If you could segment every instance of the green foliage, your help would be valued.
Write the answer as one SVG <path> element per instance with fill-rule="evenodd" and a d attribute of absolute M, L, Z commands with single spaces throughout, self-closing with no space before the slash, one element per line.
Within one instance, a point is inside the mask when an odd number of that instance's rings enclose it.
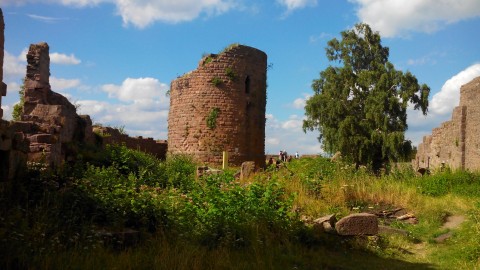
<path fill-rule="evenodd" d="M 227 67 L 225 70 L 225 74 L 228 76 L 231 81 L 235 81 L 236 77 L 237 76 L 235 72 L 231 67 Z"/>
<path fill-rule="evenodd" d="M 219 108 L 215 107 L 216 108 L 212 108 L 212 109 L 207 117 L 206 122 L 207 122 L 207 126 L 212 130 L 216 128 L 216 121 L 218 117 L 220 110 Z"/>
<path fill-rule="evenodd" d="M 212 85 L 214 85 L 216 87 L 220 86 L 223 82 L 223 80 L 222 79 L 218 77 L 214 77 L 211 81 Z"/>
<path fill-rule="evenodd" d="M 458 171 L 452 172 L 448 170 L 447 171 L 424 177 L 422 179 L 418 184 L 420 189 L 422 193 L 431 196 L 442 196 L 451 193 L 464 196 L 471 197 L 480 197 L 480 176 L 478 173 L 474 173 L 465 171 Z"/>
<path fill-rule="evenodd" d="M 15 121 L 20 121 L 23 113 L 24 101 L 25 85 L 25 81 L 23 78 L 22 83 L 21 87 L 20 85 L 19 96 L 19 103 L 15 104 L 12 111 L 12 119 Z"/>
<path fill-rule="evenodd" d="M 334 175 L 336 171 L 337 166 L 329 160 L 320 156 L 319 158 L 302 158 L 302 160 L 294 160 L 288 164 L 288 168 L 293 172 L 295 172 L 302 181 L 303 184 L 310 194 L 311 194 L 318 198 L 321 196 L 322 186 L 324 183 L 329 181 Z"/>
<path fill-rule="evenodd" d="M 405 140 L 404 133 L 407 128 L 407 107 L 409 103 L 413 103 L 415 109 L 420 109 L 426 115 L 428 104 L 428 97 L 430 90 L 427 85 L 419 85 L 416 78 L 409 72 L 404 73 L 395 69 L 393 65 L 388 61 L 389 49 L 381 45 L 381 39 L 379 34 L 373 32 L 367 24 L 357 24 L 354 29 L 342 32 L 340 41 L 335 38 L 329 41 L 326 50 L 327 57 L 333 64 L 320 73 L 320 78 L 313 81 L 312 86 L 314 94 L 307 102 L 305 108 L 307 117 L 303 125 L 304 130 L 319 130 L 324 149 L 329 153 L 341 152 L 343 156 L 358 165 L 368 165 L 377 170 L 386 163 L 399 160 L 408 155 L 411 148 L 410 142 Z"/>

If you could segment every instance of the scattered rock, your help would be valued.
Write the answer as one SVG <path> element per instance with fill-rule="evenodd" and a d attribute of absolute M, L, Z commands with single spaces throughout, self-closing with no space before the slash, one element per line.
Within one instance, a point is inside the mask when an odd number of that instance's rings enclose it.
<path fill-rule="evenodd" d="M 453 236 L 453 232 L 450 231 L 450 232 L 443 234 L 439 236 L 434 239 L 435 241 L 435 242 L 439 243 L 443 243 L 444 242 L 448 239 Z"/>
<path fill-rule="evenodd" d="M 255 162 L 253 161 L 245 161 L 247 162 L 243 162 L 241 166 L 241 170 L 240 179 L 243 180 L 249 178 L 255 171 Z"/>
<path fill-rule="evenodd" d="M 335 228 L 338 234 L 343 235 L 374 235 L 378 234 L 379 226 L 377 216 L 373 214 L 365 213 L 359 213 L 355 214 L 351 214 L 341 219 L 335 224 Z"/>
<path fill-rule="evenodd" d="M 313 228 L 315 231 L 322 232 L 332 233 L 335 232 L 335 224 L 337 221 L 337 220 L 334 214 L 330 215 L 328 215 L 314 220 L 313 223 Z"/>

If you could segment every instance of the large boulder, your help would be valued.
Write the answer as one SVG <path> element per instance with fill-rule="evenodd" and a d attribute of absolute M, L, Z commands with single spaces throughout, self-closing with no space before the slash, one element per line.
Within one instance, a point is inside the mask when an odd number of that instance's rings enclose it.
<path fill-rule="evenodd" d="M 336 232 L 340 235 L 374 235 L 378 234 L 379 226 L 377 216 L 373 214 L 365 213 L 358 213 L 354 214 L 351 214 L 339 220 L 335 225 Z"/>

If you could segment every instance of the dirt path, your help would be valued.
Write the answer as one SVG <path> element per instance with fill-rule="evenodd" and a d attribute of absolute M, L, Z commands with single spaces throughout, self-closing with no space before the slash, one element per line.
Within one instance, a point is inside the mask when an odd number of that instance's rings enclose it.
<path fill-rule="evenodd" d="M 441 228 L 444 229 L 454 229 L 459 227 L 461 223 L 462 223 L 466 220 L 465 216 L 461 215 L 451 215 L 453 216 L 448 216 L 445 222 Z"/>

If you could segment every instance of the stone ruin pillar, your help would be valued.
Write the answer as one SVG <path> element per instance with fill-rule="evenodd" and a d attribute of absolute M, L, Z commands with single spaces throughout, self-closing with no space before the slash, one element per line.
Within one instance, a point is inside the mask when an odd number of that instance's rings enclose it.
<path fill-rule="evenodd" d="M 0 119 L 4 118 L 3 117 L 3 111 L 1 108 L 1 102 L 2 96 L 6 96 L 7 88 L 6 84 L 3 81 L 3 70 L 4 50 L 4 33 L 5 25 L 2 10 L 0 7 Z"/>
<path fill-rule="evenodd" d="M 50 65 L 49 48 L 48 43 L 42 42 L 37 44 L 31 44 L 28 52 L 26 56 L 27 58 L 27 65 L 24 86 L 25 84 L 25 101 L 23 114 L 28 115 L 35 109 L 36 105 L 41 104 L 47 105 L 51 89 L 49 82 L 50 70 Z"/>

